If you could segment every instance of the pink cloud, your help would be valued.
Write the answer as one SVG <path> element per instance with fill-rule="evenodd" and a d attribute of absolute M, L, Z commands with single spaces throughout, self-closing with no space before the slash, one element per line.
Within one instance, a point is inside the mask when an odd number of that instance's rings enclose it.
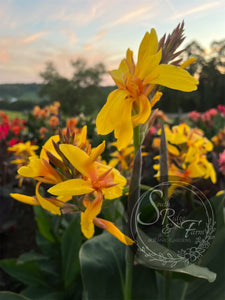
<path fill-rule="evenodd" d="M 46 35 L 47 33 L 48 32 L 42 31 L 37 33 L 36 33 L 27 37 L 24 39 L 23 38 L 23 43 L 31 43 Z"/>
<path fill-rule="evenodd" d="M 0 62 L 4 63 L 8 63 L 10 60 L 10 56 L 8 52 L 4 49 L 1 49 L 0 52 Z"/>

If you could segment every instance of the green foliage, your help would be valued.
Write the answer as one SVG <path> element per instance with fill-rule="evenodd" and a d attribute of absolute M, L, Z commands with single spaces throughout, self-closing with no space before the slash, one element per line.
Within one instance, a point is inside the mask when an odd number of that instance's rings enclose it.
<path fill-rule="evenodd" d="M 217 223 L 217 232 L 213 243 L 210 248 L 200 261 L 200 265 L 191 265 L 177 269 L 173 269 L 170 273 L 170 294 L 168 299 L 220 299 L 224 299 L 224 255 L 224 231 L 225 231 L 222 208 L 224 204 L 224 196 L 215 197 L 210 201 L 213 206 Z M 84 287 L 84 299 L 103 299 L 118 300 L 123 299 L 125 264 L 125 246 L 108 233 L 104 233 L 85 242 L 81 248 L 80 253 L 80 259 L 82 276 Z M 154 266 L 150 263 L 149 259 L 140 250 L 136 262 L 142 263 L 133 267 L 133 276 L 132 299 L 144 300 L 151 299 L 164 299 L 165 284 L 166 280 L 165 273 L 161 271 L 153 270 Z M 154 251 L 163 254 L 163 246 L 158 244 L 154 240 L 150 243 L 148 240 L 147 245 Z M 207 269 L 206 266 L 218 274 L 215 280 L 215 274 Z M 162 265 L 161 269 L 167 268 Z M 173 257 L 175 253 L 171 251 Z"/>
<path fill-rule="evenodd" d="M 78 215 L 70 215 L 58 217 L 52 216 L 39 207 L 35 209 L 35 216 L 39 230 L 36 237 L 38 249 L 21 255 L 18 259 L 5 259 L 0 261 L 0 267 L 11 276 L 23 284 L 23 291 L 20 293 L 29 299 L 49 299 L 81 299 L 82 287 L 80 275 L 80 269 L 78 253 L 81 246 L 82 241 L 80 229 L 80 221 Z"/>
<path fill-rule="evenodd" d="M 125 246 L 122 244 L 111 235 L 106 232 L 87 241 L 82 247 L 80 251 L 80 257 L 82 277 L 84 286 L 84 299 L 113 300 L 118 300 L 123 299 L 124 279 L 123 281 L 125 270 Z M 151 298 L 152 299 L 157 299 L 157 290 L 155 272 L 139 265 L 134 267 L 133 274 L 134 277 L 132 291 L 133 299 L 143 300 Z"/>
<path fill-rule="evenodd" d="M 40 96 L 46 96 L 52 101 L 59 101 L 61 104 L 61 108 L 66 115 L 70 116 L 82 112 L 89 114 L 93 113 L 94 111 L 98 110 L 98 107 L 102 106 L 105 101 L 105 95 L 102 88 L 100 88 L 100 84 L 105 73 L 105 66 L 101 63 L 96 64 L 94 67 L 87 67 L 86 62 L 81 59 L 70 63 L 74 69 L 73 75 L 71 79 L 66 78 L 60 75 L 53 64 L 54 63 L 49 62 L 46 66 L 46 70 L 40 74 L 44 81 L 43 85 L 40 91 Z"/>
<path fill-rule="evenodd" d="M 23 296 L 15 293 L 9 292 L 0 292 L 0 300 L 29 300 L 29 298 Z"/>

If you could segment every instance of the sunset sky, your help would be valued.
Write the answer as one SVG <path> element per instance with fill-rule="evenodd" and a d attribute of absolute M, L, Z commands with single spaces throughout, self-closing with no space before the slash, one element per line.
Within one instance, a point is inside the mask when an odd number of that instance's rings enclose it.
<path fill-rule="evenodd" d="M 16 83 L 41 82 L 40 72 L 44 70 L 46 61 L 53 61 L 61 75 L 69 77 L 71 73 L 70 61 L 82 57 L 86 59 L 90 65 L 100 62 L 104 63 L 107 69 L 117 68 L 120 61 L 124 56 L 127 48 L 131 48 L 136 56 L 139 44 L 145 33 L 153 27 L 156 29 L 159 39 L 165 32 L 170 33 L 184 18 L 185 24 L 185 45 L 196 39 L 204 48 L 208 48 L 212 41 L 219 41 L 225 38 L 225 0 L 208 1 L 204 0 L 191 0 L 187 1 L 177 0 L 123 0 L 53 0 L 4 0 L 0 0 L 0 16 L 1 20 L 0 33 L 0 83 Z M 105 80 L 105 84 L 113 84 L 109 76 Z"/>

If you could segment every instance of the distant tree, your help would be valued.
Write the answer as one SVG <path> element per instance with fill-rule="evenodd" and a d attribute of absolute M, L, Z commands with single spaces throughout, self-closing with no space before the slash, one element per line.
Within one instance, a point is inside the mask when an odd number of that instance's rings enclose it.
<path fill-rule="evenodd" d="M 98 106 L 105 102 L 104 94 L 100 86 L 103 76 L 106 72 L 103 64 L 101 63 L 96 64 L 94 67 L 88 67 L 86 61 L 82 59 L 70 62 L 74 70 L 71 80 L 60 75 L 56 69 L 52 62 L 47 62 L 45 71 L 40 74 L 43 79 L 43 85 L 40 91 L 41 96 L 47 95 L 51 101 L 59 101 L 61 104 L 61 108 L 67 115 L 71 115 L 76 114 L 80 112 L 91 113 L 96 110 Z"/>

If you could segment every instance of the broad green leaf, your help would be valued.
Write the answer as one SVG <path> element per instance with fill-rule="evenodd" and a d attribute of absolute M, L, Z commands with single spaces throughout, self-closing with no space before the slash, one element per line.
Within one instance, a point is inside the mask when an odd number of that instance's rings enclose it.
<path fill-rule="evenodd" d="M 11 292 L 3 291 L 4 292 L 0 292 L 0 300 L 31 300 L 31 298 L 28 298 L 22 295 Z"/>
<path fill-rule="evenodd" d="M 213 282 L 216 278 L 216 274 L 204 267 L 199 266 L 194 264 L 189 264 L 184 258 L 180 256 L 175 252 L 158 243 L 154 240 L 149 238 L 143 231 L 139 230 L 139 237 L 138 244 L 148 245 L 147 246 L 139 248 L 136 255 L 138 262 L 148 267 L 157 269 L 166 270 L 170 270 L 170 271 L 183 273 L 208 280 L 209 282 Z"/>
<path fill-rule="evenodd" d="M 125 246 L 108 233 L 104 233 L 89 240 L 81 247 L 80 254 L 81 271 L 84 288 L 84 299 L 113 300 L 122 300 L 123 298 L 124 277 L 125 271 Z M 133 265 L 132 299 L 144 300 L 149 299 L 157 299 L 157 291 L 155 271 L 144 267 L 140 265 Z"/>
<path fill-rule="evenodd" d="M 215 272 L 217 276 L 214 282 L 209 282 L 200 278 L 195 278 L 188 275 L 184 276 L 183 274 L 179 273 L 171 273 L 171 279 L 177 279 L 170 281 L 170 298 L 168 299 L 175 300 L 190 300 L 188 299 L 197 300 L 202 299 L 206 300 L 210 300 L 214 299 L 219 300 L 225 300 L 225 290 L 224 286 L 225 278 L 225 267 L 224 269 L 225 261 L 224 253 L 225 251 L 225 232 L 223 211 L 224 203 L 223 195 L 221 195 L 210 200 L 210 201 L 214 208 L 217 229 L 215 238 L 211 246 L 202 258 L 200 262 L 202 266 L 206 266 Z M 164 290 L 165 286 L 165 279 L 158 272 L 157 279 L 159 287 L 159 291 Z M 158 295 L 163 298 L 163 294 Z M 185 281 L 181 280 L 185 278 Z"/>
<path fill-rule="evenodd" d="M 37 253 L 33 251 L 27 253 L 25 253 L 21 255 L 20 256 L 17 260 L 17 263 L 18 265 L 23 264 L 29 262 L 31 262 L 43 260 L 47 260 L 48 258 L 48 257 L 43 255 L 39 253 Z"/>
<path fill-rule="evenodd" d="M 80 250 L 80 260 L 81 272 L 84 288 L 85 299 L 97 299 L 101 300 L 105 299 L 110 300 L 119 300 L 123 298 L 123 273 L 125 265 L 124 257 L 125 255 L 125 246 L 108 233 L 105 233 L 100 235 L 96 236 L 89 240 L 84 243 Z"/>
<path fill-rule="evenodd" d="M 64 233 L 61 240 L 61 249 L 62 265 L 63 277 L 65 289 L 68 289 L 74 281 L 76 277 L 79 273 L 80 268 L 79 261 L 79 251 L 81 246 L 82 240 L 82 238 L 80 226 L 80 217 L 76 216 Z"/>
<path fill-rule="evenodd" d="M 220 195 L 211 199 L 210 201 L 214 208 L 215 213 L 216 227 L 217 227 L 216 232 L 215 238 L 211 246 L 201 260 L 201 265 L 206 266 L 211 269 L 217 274 L 217 278 L 213 283 L 209 283 L 200 279 L 194 281 L 189 284 L 187 289 L 186 298 L 184 299 L 190 299 L 195 300 L 202 299 L 209 300 L 213 299 L 220 300 L 225 300 L 225 290 L 224 286 L 225 278 L 225 255 L 224 257 L 225 250 L 225 228 L 223 211 L 224 203 L 224 195 Z"/>
<path fill-rule="evenodd" d="M 34 208 L 36 223 L 37 221 L 38 228 L 40 232 L 45 238 L 46 239 L 53 243 L 55 242 L 55 238 L 51 231 L 51 216 L 46 213 L 41 207 L 37 206 L 35 206 Z"/>
<path fill-rule="evenodd" d="M 65 296 L 62 292 L 58 292 L 51 289 L 36 287 L 29 287 L 22 291 L 22 295 L 29 298 L 33 300 L 63 300 L 65 299 L 64 295 Z M 1 297 L 0 299 L 1 300 Z"/>
<path fill-rule="evenodd" d="M 34 262 L 30 262 L 18 265 L 16 259 L 6 259 L 0 261 L 0 267 L 7 273 L 21 282 L 27 285 L 35 285 L 48 286 L 48 284 L 43 277 L 39 269 L 37 264 Z"/>

